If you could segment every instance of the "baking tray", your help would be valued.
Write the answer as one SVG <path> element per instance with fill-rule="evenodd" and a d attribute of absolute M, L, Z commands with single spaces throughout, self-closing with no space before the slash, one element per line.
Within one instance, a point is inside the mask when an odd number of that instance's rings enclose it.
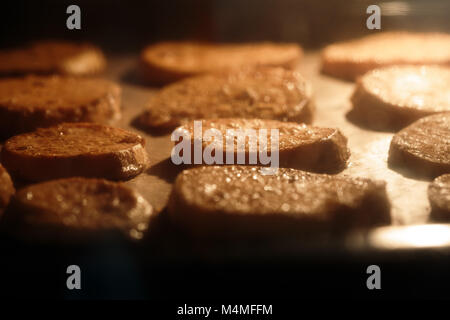
<path fill-rule="evenodd" d="M 337 80 L 320 74 L 320 59 L 318 51 L 306 54 L 298 70 L 312 83 L 317 109 L 313 125 L 339 128 L 348 139 L 348 145 L 351 151 L 350 163 L 347 169 L 341 173 L 345 174 L 383 180 L 387 181 L 387 190 L 392 206 L 392 220 L 394 225 L 401 225 L 423 223 L 427 221 L 430 210 L 426 192 L 429 181 L 409 178 L 387 167 L 387 156 L 392 133 L 370 131 L 357 126 L 346 119 L 346 114 L 351 107 L 349 99 L 354 88 L 354 83 Z M 171 188 L 171 182 L 180 168 L 170 163 L 170 152 L 173 144 L 170 140 L 170 135 L 160 136 L 152 136 L 143 131 L 139 131 L 145 138 L 147 142 L 147 150 L 150 156 L 151 167 L 147 172 L 128 182 L 130 186 L 137 188 L 144 196 L 157 210 L 161 210 L 165 207 Z M 124 57 L 111 60 L 108 77 L 119 82 L 123 89 L 123 117 L 119 124 L 122 128 L 137 130 L 129 124 L 144 110 L 149 100 L 158 90 L 141 84 L 135 74 L 135 64 L 138 57 Z"/>
<path fill-rule="evenodd" d="M 392 247 L 374 244 L 370 235 L 354 233 L 339 239 L 325 239 L 318 237 L 307 241 L 274 239 L 265 241 L 212 242 L 190 239 L 179 233 L 167 220 L 165 209 L 175 177 L 183 169 L 170 163 L 170 153 L 173 145 L 169 135 L 152 135 L 133 126 L 137 117 L 146 109 L 149 99 L 160 89 L 143 84 L 137 75 L 138 55 L 109 56 L 109 65 L 105 77 L 122 85 L 122 117 L 117 126 L 137 132 L 145 137 L 151 166 L 144 173 L 125 183 L 139 191 L 160 214 L 158 219 L 141 241 L 136 242 L 113 238 L 103 239 L 93 245 L 69 246 L 57 244 L 31 244 L 0 236 L 0 249 L 4 258 L 0 268 L 0 285 L 7 289 L 0 295 L 76 298 L 155 298 L 226 296 L 231 293 L 236 297 L 286 297 L 274 290 L 280 286 L 301 286 L 312 295 L 341 296 L 345 288 L 350 296 L 368 295 L 364 280 L 367 264 L 379 264 L 389 271 L 386 278 L 391 280 L 389 295 L 394 297 L 398 294 L 420 296 L 449 295 L 446 289 L 450 281 L 446 271 L 450 266 L 449 241 L 421 242 L 416 240 Z M 320 52 L 307 52 L 298 70 L 312 83 L 317 109 L 313 125 L 339 128 L 347 138 L 351 154 L 349 166 L 342 174 L 385 180 L 391 205 L 392 225 L 400 227 L 428 222 L 430 207 L 427 198 L 427 188 L 429 181 L 411 178 L 389 168 L 386 161 L 392 133 L 366 130 L 347 120 L 346 115 L 350 108 L 350 98 L 355 84 L 320 75 Z M 65 266 L 74 263 L 81 265 L 87 276 L 87 288 L 81 293 L 69 292 L 64 288 Z M 411 280 L 417 288 L 432 288 L 431 292 L 411 290 Z M 435 231 L 431 230 L 423 236 L 427 237 Z M 34 264 L 32 274 L 28 267 Z M 23 273 L 30 276 L 23 279 Z M 30 283 L 35 283 L 32 291 Z"/>

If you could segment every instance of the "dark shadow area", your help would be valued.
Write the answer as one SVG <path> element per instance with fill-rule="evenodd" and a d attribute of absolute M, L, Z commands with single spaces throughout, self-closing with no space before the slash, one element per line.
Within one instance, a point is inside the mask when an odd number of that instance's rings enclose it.
<path fill-rule="evenodd" d="M 372 126 L 366 122 L 361 120 L 354 111 L 355 110 L 351 109 L 345 115 L 346 119 L 354 125 L 361 129 L 366 130 L 370 130 L 378 132 L 395 133 L 396 131 L 391 129 L 385 128 L 376 127 Z"/>
<path fill-rule="evenodd" d="M 163 86 L 156 86 L 152 84 L 147 83 L 141 74 L 139 70 L 139 67 L 137 63 L 136 63 L 129 69 L 120 76 L 120 81 L 126 84 L 140 87 L 144 88 L 148 88 L 157 89 L 161 88 Z"/>
<path fill-rule="evenodd" d="M 389 159 L 387 164 L 388 168 L 400 174 L 406 178 L 423 181 L 431 182 L 434 178 L 431 177 L 425 174 L 426 173 L 422 174 L 419 172 L 408 169 L 406 166 L 402 165 L 402 166 L 390 163 Z"/>
<path fill-rule="evenodd" d="M 344 77 L 340 77 L 336 75 L 331 75 L 325 72 L 321 69 L 319 71 L 320 75 L 321 75 L 328 78 L 336 80 L 342 81 L 349 84 L 355 83 L 356 82 L 352 80 Z"/>
<path fill-rule="evenodd" d="M 70 300 L 85 299 L 140 299 L 148 297 L 148 290 L 142 282 L 142 270 L 138 263 L 138 259 L 132 254 L 136 252 L 135 244 L 116 238 L 100 238 L 83 245 L 76 244 L 72 245 L 64 244 L 57 241 L 44 245 L 30 241 L 24 242 L 14 238 L 9 238 L 2 234 L 0 235 L 1 249 L 7 262 L 0 265 L 0 281 L 2 289 L 0 295 L 11 298 L 66 299 Z M 66 284 L 69 275 L 66 271 L 69 265 L 78 265 L 81 270 L 81 290 L 68 290 Z"/>
<path fill-rule="evenodd" d="M 130 0 L 125 3 L 120 0 L 79 0 L 75 2 L 81 9 L 82 18 L 80 30 L 70 30 L 66 28 L 66 8 L 74 2 L 69 0 L 15 1 L 2 1 L 2 9 L 0 13 L 0 48 L 14 46 L 38 39 L 51 38 L 62 38 L 72 41 L 91 41 L 108 51 L 121 52 L 139 51 L 144 46 L 153 42 L 169 40 L 189 40 L 228 42 L 272 41 L 301 43 L 305 48 L 317 48 L 334 41 L 345 40 L 366 35 L 374 32 L 364 27 L 364 22 L 367 17 L 366 8 L 374 2 L 367 0 L 336 0 L 320 2 L 313 0 L 285 0 L 281 1 L 269 0 L 193 0 L 189 1 L 179 0 Z M 382 23 L 382 31 L 404 30 L 419 31 L 450 31 L 450 23 L 448 17 L 449 3 L 445 0 L 419 0 L 406 2 L 396 11 L 390 0 L 380 0 L 381 11 L 386 10 L 392 14 L 383 16 Z"/>
<path fill-rule="evenodd" d="M 161 239 L 171 234 L 172 227 L 168 218 L 167 213 L 167 208 L 165 208 L 160 212 L 158 212 L 154 218 L 152 218 L 149 224 L 149 228 L 145 232 L 143 237 L 142 242 L 148 245 L 153 245 L 157 246 Z"/>
<path fill-rule="evenodd" d="M 142 123 L 141 118 L 142 114 L 140 114 L 133 118 L 130 124 L 132 126 L 137 129 L 141 131 L 143 131 L 153 136 L 162 136 L 170 134 L 177 127 L 171 128 L 166 128 L 162 129 L 158 128 L 152 128 L 147 126 Z"/>
<path fill-rule="evenodd" d="M 206 251 L 189 258 L 182 250 L 187 246 L 179 235 L 173 234 L 174 246 L 165 245 L 164 239 L 159 241 L 162 246 L 153 247 L 143 243 L 135 244 L 108 242 L 78 249 L 61 246 L 41 247 L 12 242 L 0 235 L 0 249 L 3 257 L 0 266 L 0 282 L 2 286 L 0 296 L 21 298 L 104 299 L 184 299 L 188 298 L 209 299 L 249 298 L 256 299 L 268 299 L 339 298 L 440 298 L 449 297 L 448 287 L 450 280 L 448 269 L 450 265 L 448 251 L 430 250 L 385 252 L 381 254 L 374 252 L 370 254 L 337 250 L 321 255 L 311 252 L 299 252 L 289 255 L 267 255 L 256 256 L 249 250 L 224 261 L 206 258 Z M 367 267 L 375 263 L 380 267 L 382 274 L 382 290 L 367 290 L 366 281 L 369 276 L 366 272 Z M 67 290 L 66 283 L 68 276 L 66 270 L 69 265 L 78 265 L 81 270 L 81 290 Z M 169 248 L 177 246 L 178 254 L 168 255 Z M 236 252 L 246 245 L 242 245 L 227 250 Z M 216 254 L 226 253 L 225 249 L 215 248 Z"/>
<path fill-rule="evenodd" d="M 161 179 L 167 182 L 172 183 L 174 182 L 177 175 L 182 171 L 186 169 L 190 168 L 190 166 L 184 165 L 177 165 L 173 164 L 170 157 L 157 163 L 151 166 L 145 173 L 156 176 Z"/>

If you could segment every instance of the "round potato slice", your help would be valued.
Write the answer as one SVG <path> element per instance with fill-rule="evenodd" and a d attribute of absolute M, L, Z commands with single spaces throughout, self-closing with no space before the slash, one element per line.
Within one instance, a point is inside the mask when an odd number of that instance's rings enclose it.
<path fill-rule="evenodd" d="M 357 121 L 367 127 L 379 130 L 398 130 L 421 118 L 435 113 L 450 112 L 450 68 L 423 66 L 393 66 L 374 70 L 366 74 L 359 79 L 352 97 L 353 108 L 350 114 Z"/>
<path fill-rule="evenodd" d="M 245 44 L 213 44 L 186 42 L 163 42 L 146 47 L 141 54 L 141 59 L 142 73 L 145 79 L 151 83 L 162 84 L 179 80 L 186 77 L 207 73 L 228 71 L 235 68 L 254 66 L 278 66 L 292 69 L 297 65 L 302 55 L 302 49 L 296 44 L 255 43 Z"/>
<path fill-rule="evenodd" d="M 211 156 L 225 164 L 230 155 L 233 160 L 230 164 L 237 164 L 239 158 L 244 160 L 242 164 L 262 165 L 260 153 L 266 150 L 270 151 L 272 147 L 272 130 L 275 130 L 273 135 L 278 136 L 278 143 L 274 146 L 279 158 L 279 166 L 317 172 L 323 172 L 332 173 L 340 171 L 346 167 L 350 152 L 347 146 L 347 139 L 338 129 L 316 127 L 290 122 L 285 122 L 274 120 L 250 119 L 212 119 L 192 122 L 176 129 L 181 133 L 187 132 L 185 139 L 189 136 L 191 155 L 190 164 L 195 164 L 195 143 L 199 140 L 203 153 L 209 149 L 214 149 L 214 154 L 210 151 Z M 217 141 L 207 134 L 216 132 L 221 134 L 217 136 Z M 233 148 L 227 147 L 227 140 L 233 141 Z M 196 164 L 206 164 L 202 156 L 201 163 Z M 175 144 L 184 143 L 179 140 Z M 200 134 L 200 138 L 194 135 Z M 216 153 L 222 156 L 216 157 Z M 253 163 L 249 162 L 252 157 Z"/>
<path fill-rule="evenodd" d="M 257 118 L 308 123 L 312 122 L 314 107 L 312 99 L 312 90 L 310 85 L 299 73 L 279 68 L 260 68 L 243 71 L 237 71 L 225 74 L 206 75 L 187 79 L 168 86 L 162 89 L 156 96 L 152 98 L 148 109 L 140 118 L 141 125 L 150 129 L 166 131 L 174 128 L 191 120 L 221 118 Z"/>
<path fill-rule="evenodd" d="M 23 78 L 0 79 L 0 137 L 9 137 L 16 134 L 32 131 L 41 127 L 47 127 L 64 122 L 85 122 L 110 123 L 120 117 L 120 110 L 121 90 L 119 86 L 109 81 L 101 79 L 91 79 L 56 76 L 45 77 L 37 76 L 31 76 Z"/>
<path fill-rule="evenodd" d="M 446 173 L 450 173 L 450 113 L 443 113 L 422 118 L 395 134 L 390 145 L 388 161 L 390 166 L 402 170 L 407 170 L 408 175 L 420 177 L 433 178 Z"/>
<path fill-rule="evenodd" d="M 424 33 L 402 32 L 381 32 L 383 33 L 368 36 L 358 39 L 330 45 L 324 48 L 322 55 L 322 72 L 332 76 L 349 80 L 355 80 L 360 76 L 373 69 L 386 66 L 397 65 L 416 65 L 433 64 L 445 66 L 450 66 L 450 35 L 443 33 Z"/>
<path fill-rule="evenodd" d="M 87 177 L 97 177 L 116 180 L 129 179 L 139 174 L 147 167 L 148 159 L 144 148 L 145 140 L 139 135 L 122 129 L 91 123 L 65 123 L 54 127 L 39 129 L 33 132 L 15 136 L 7 140 L 2 150 L 2 163 L 13 176 L 29 181 L 39 181 L 78 176 Z"/>
<path fill-rule="evenodd" d="M 275 175 L 265 175 L 261 173 L 261 167 L 237 166 L 203 166 L 182 171 L 177 178 L 169 201 L 168 212 L 173 222 L 185 231 L 195 236 L 213 238 L 276 236 L 302 237 L 316 236 L 320 234 L 341 234 L 357 228 L 363 229 L 390 223 L 390 205 L 386 195 L 385 183 L 367 179 L 306 173 L 295 169 L 279 169 Z"/>
<path fill-rule="evenodd" d="M 138 239 L 142 238 L 144 232 L 148 227 L 150 219 L 153 215 L 153 210 L 150 204 L 139 194 L 132 189 L 121 183 L 112 182 L 100 179 L 69 178 L 50 181 L 28 186 L 18 191 L 11 203 L 11 208 L 4 216 L 3 227 L 9 233 L 31 239 L 57 239 L 61 241 L 84 240 L 100 237 L 106 232 L 119 232 L 131 238 Z"/>
<path fill-rule="evenodd" d="M 52 74 L 54 73 L 79 76 L 96 74 L 103 71 L 106 66 L 106 60 L 100 49 L 90 44 L 84 43 L 75 43 L 64 41 L 40 41 L 24 47 L 0 51 L 0 74 L 12 75 L 23 74 Z"/>

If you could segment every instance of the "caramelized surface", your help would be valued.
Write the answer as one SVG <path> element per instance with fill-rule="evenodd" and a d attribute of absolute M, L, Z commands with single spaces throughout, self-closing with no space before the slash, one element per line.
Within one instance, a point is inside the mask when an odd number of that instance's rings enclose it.
<path fill-rule="evenodd" d="M 391 144 L 391 150 L 394 148 L 426 161 L 432 165 L 450 169 L 450 113 L 446 113 L 426 117 L 419 120 L 394 135 Z"/>
<path fill-rule="evenodd" d="M 341 135 L 338 129 L 316 127 L 290 122 L 285 122 L 274 120 L 250 119 L 228 118 L 223 119 L 212 119 L 202 120 L 202 129 L 203 133 L 207 130 L 212 129 L 216 129 L 220 131 L 223 137 L 223 149 L 225 149 L 225 144 L 227 137 L 227 130 L 234 129 L 234 130 L 251 129 L 255 130 L 255 133 L 259 136 L 258 130 L 263 129 L 267 129 L 267 147 L 270 148 L 271 144 L 271 129 L 277 129 L 279 132 L 279 149 L 286 149 L 316 143 L 320 141 L 329 139 L 334 135 Z M 187 130 L 191 135 L 192 142 L 194 139 L 194 122 L 190 122 L 184 126 L 178 127 L 182 130 Z M 209 145 L 212 141 L 206 141 L 202 140 L 204 146 Z M 248 138 L 245 143 L 248 152 Z M 233 140 L 237 143 L 237 138 L 232 136 Z"/>
<path fill-rule="evenodd" d="M 66 123 L 51 128 L 39 129 L 34 132 L 20 135 L 12 138 L 7 141 L 4 148 L 10 153 L 26 156 L 63 157 L 91 154 L 98 154 L 115 152 L 130 149 L 136 146 L 144 145 L 144 141 L 142 137 L 138 135 L 122 129 L 91 123 Z"/>
<path fill-rule="evenodd" d="M 29 76 L 24 78 L 13 78 L 0 80 L 0 108 L 11 109 L 17 109 L 24 111 L 32 112 L 38 110 L 44 110 L 50 113 L 55 112 L 59 109 L 79 109 L 87 106 L 97 104 L 100 99 L 111 99 L 116 91 L 120 90 L 116 85 L 109 81 L 101 79 L 96 79 L 80 78 L 57 76 Z"/>
<path fill-rule="evenodd" d="M 358 207 L 365 195 L 369 192 L 384 192 L 385 183 L 368 179 L 313 174 L 293 169 L 279 169 L 277 175 L 262 175 L 257 167 L 229 166 L 207 166 L 183 171 L 176 180 L 175 191 L 191 205 L 196 205 L 212 213 L 221 211 L 236 214 L 247 214 L 262 215 L 270 213 L 284 213 L 290 215 L 326 215 L 332 211 L 338 206 L 344 205 L 350 208 Z"/>
<path fill-rule="evenodd" d="M 211 75 L 201 76 L 184 80 L 163 88 L 151 101 L 148 111 L 141 119 L 143 124 L 151 127 L 174 126 L 190 120 L 206 118 L 251 118 L 274 119 L 288 121 L 304 122 L 309 123 L 312 117 L 311 94 L 310 86 L 299 73 L 278 68 L 261 68 L 256 70 L 239 71 L 229 74 Z"/>
<path fill-rule="evenodd" d="M 272 140 L 278 136 L 278 144 L 273 147 L 278 153 L 280 167 L 293 168 L 322 173 L 335 173 L 345 168 L 351 152 L 347 147 L 347 139 L 338 129 L 316 127 L 290 122 L 285 122 L 274 120 L 227 118 L 202 120 L 202 139 L 202 151 L 214 149 L 214 153 L 218 152 L 222 153 L 223 163 L 230 164 L 229 159 L 230 152 L 234 152 L 233 163 L 237 163 L 237 156 L 245 153 L 244 164 L 262 165 L 258 152 L 272 151 Z M 191 151 L 191 163 L 194 163 L 195 141 L 200 138 L 194 134 L 200 134 L 199 127 L 194 130 L 194 120 L 185 125 L 178 128 L 179 132 L 190 135 Z M 215 141 L 215 136 L 208 137 L 206 132 L 211 133 L 210 129 L 218 129 L 220 134 Z M 234 141 L 233 150 L 226 144 L 230 141 Z M 274 128 L 279 131 L 273 138 L 271 133 Z M 250 162 L 250 154 L 253 154 L 255 162 Z"/>

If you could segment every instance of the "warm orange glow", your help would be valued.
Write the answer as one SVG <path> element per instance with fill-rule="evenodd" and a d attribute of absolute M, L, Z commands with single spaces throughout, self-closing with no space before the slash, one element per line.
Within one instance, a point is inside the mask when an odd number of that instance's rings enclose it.
<path fill-rule="evenodd" d="M 379 248 L 393 249 L 414 247 L 417 248 L 433 247 L 450 246 L 450 224 L 424 224 L 422 225 L 416 225 L 400 227 L 383 227 L 376 230 L 369 236 L 369 240 L 372 245 Z"/>

